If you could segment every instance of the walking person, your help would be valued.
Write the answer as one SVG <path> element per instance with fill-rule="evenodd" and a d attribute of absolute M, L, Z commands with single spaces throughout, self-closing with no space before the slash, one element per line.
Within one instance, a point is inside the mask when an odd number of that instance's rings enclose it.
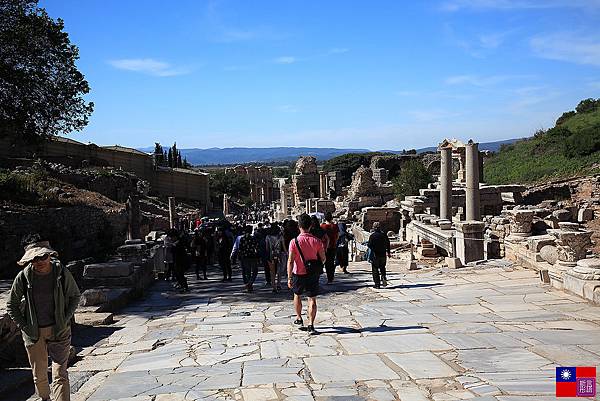
<path fill-rule="evenodd" d="M 259 248 L 258 242 L 252 234 L 252 226 L 247 225 L 244 230 L 244 234 L 238 237 L 232 251 L 231 259 L 234 260 L 239 256 L 243 279 L 247 292 L 252 292 L 254 283 L 258 274 Z"/>
<path fill-rule="evenodd" d="M 41 241 L 39 235 L 31 235 L 26 238 L 25 254 L 17 263 L 25 267 L 17 275 L 12 285 L 7 303 L 8 314 L 21 331 L 32 371 L 36 394 L 43 400 L 49 400 L 62 401 L 70 401 L 70 386 L 67 368 L 71 342 L 71 321 L 80 299 L 80 293 L 76 283 L 69 270 L 65 268 L 57 258 L 58 254 L 51 248 L 48 241 Z M 52 378 L 51 389 L 48 380 L 48 355 L 52 361 Z"/>
<path fill-rule="evenodd" d="M 282 231 L 277 223 L 272 223 L 270 228 L 269 235 L 267 235 L 266 240 L 268 255 L 268 261 L 270 269 L 273 291 L 274 293 L 278 293 L 281 289 L 281 277 L 286 273 L 287 253 L 284 248 L 284 240 Z"/>
<path fill-rule="evenodd" d="M 206 234 L 203 230 L 199 230 L 195 232 L 191 245 L 191 248 L 195 263 L 195 269 L 196 277 L 199 281 L 200 277 L 200 271 L 202 271 L 204 280 L 208 279 L 207 278 L 207 251 L 208 243 L 206 238 Z"/>
<path fill-rule="evenodd" d="M 312 224 L 310 216 L 303 214 L 299 217 L 300 235 L 290 242 L 289 249 L 289 255 L 287 264 L 288 282 L 288 287 L 294 292 L 294 304 L 296 316 L 294 323 L 303 327 L 302 310 L 302 302 L 301 297 L 304 293 L 308 298 L 308 315 L 309 323 L 306 330 L 312 335 L 318 334 L 314 327 L 317 311 L 317 305 L 316 298 L 319 292 L 319 277 L 322 272 L 323 262 L 326 261 L 325 249 L 322 240 L 309 233 Z"/>
<path fill-rule="evenodd" d="M 371 265 L 372 265 L 372 272 L 374 284 L 374 287 L 378 289 L 382 286 L 387 286 L 386 266 L 387 258 L 391 256 L 390 251 L 390 242 L 388 237 L 380 228 L 380 222 L 374 222 L 373 225 L 374 232 L 369 236 L 368 246 L 373 254 Z"/>
<path fill-rule="evenodd" d="M 270 266 L 268 262 L 268 253 L 266 240 L 267 232 L 265 228 L 263 223 L 258 223 L 257 228 L 254 233 L 254 236 L 258 242 L 259 248 L 259 262 L 262 267 L 264 271 L 265 281 L 265 287 L 271 286 L 271 275 Z"/>
<path fill-rule="evenodd" d="M 328 245 L 326 249 L 326 254 L 327 262 L 325 266 L 327 277 L 328 283 L 330 284 L 333 282 L 335 273 L 335 260 L 337 247 L 337 243 L 339 235 L 339 229 L 338 225 L 333 222 L 333 217 L 331 212 L 326 212 L 325 217 L 326 223 L 321 224 L 321 227 L 325 232 L 328 238 Z"/>
<path fill-rule="evenodd" d="M 185 241 L 179 237 L 179 233 L 175 229 L 171 229 L 168 234 L 171 238 L 174 245 L 173 250 L 174 256 L 173 273 L 177 282 L 177 287 L 184 293 L 190 292 L 189 291 L 187 279 L 185 276 L 185 272 L 189 266 L 189 261 Z"/>
<path fill-rule="evenodd" d="M 164 264 L 166 265 L 165 280 L 168 281 L 174 278 L 173 270 L 174 260 L 174 243 L 171 236 L 168 236 L 169 230 L 163 240 L 164 254 Z"/>
<path fill-rule="evenodd" d="M 223 282 L 228 281 L 232 281 L 232 272 L 231 261 L 230 257 L 232 249 L 232 242 L 222 226 L 217 229 L 215 244 L 216 248 L 216 253 L 218 258 L 218 262 L 223 272 Z"/>
<path fill-rule="evenodd" d="M 347 227 L 345 223 L 338 223 L 339 230 L 339 234 L 337 242 L 336 253 L 336 258 L 337 262 L 342 269 L 345 274 L 349 273 L 347 269 L 349 264 L 349 245 L 350 241 L 354 239 L 353 235 L 347 231 Z"/>

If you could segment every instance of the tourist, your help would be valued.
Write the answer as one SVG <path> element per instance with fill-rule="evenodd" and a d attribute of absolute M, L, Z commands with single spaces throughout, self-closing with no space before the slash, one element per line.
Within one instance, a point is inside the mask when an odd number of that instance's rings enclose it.
<path fill-rule="evenodd" d="M 314 236 L 318 238 L 322 241 L 324 250 L 328 249 L 329 245 L 329 238 L 326 232 L 321 227 L 319 219 L 314 215 L 310 217 L 311 219 L 311 224 L 309 232 Z M 331 284 L 331 281 L 328 280 L 326 284 Z"/>
<path fill-rule="evenodd" d="M 267 235 L 266 240 L 268 255 L 268 261 L 270 269 L 273 291 L 275 294 L 281 290 L 281 278 L 286 272 L 287 253 L 284 247 L 284 239 L 282 231 L 277 223 L 272 223 L 269 231 L 269 235 Z"/>
<path fill-rule="evenodd" d="M 174 256 L 173 273 L 177 282 L 176 286 L 184 293 L 189 292 L 187 280 L 185 276 L 185 272 L 189 266 L 187 248 L 184 240 L 179 237 L 179 233 L 174 229 L 170 229 L 167 233 L 173 244 L 173 252 Z"/>
<path fill-rule="evenodd" d="M 321 227 L 325 232 L 328 238 L 328 245 L 326 249 L 326 253 L 327 261 L 325 267 L 328 283 L 330 284 L 333 282 L 335 273 L 335 261 L 338 237 L 339 237 L 339 228 L 337 224 L 333 223 L 333 217 L 331 212 L 326 212 L 325 217 L 326 223 L 321 224 Z"/>
<path fill-rule="evenodd" d="M 252 226 L 247 225 L 244 230 L 244 234 L 237 238 L 232 251 L 231 258 L 233 262 L 239 255 L 240 264 L 242 271 L 243 281 L 248 292 L 252 292 L 254 283 L 258 274 L 258 265 L 259 257 L 258 242 L 252 234 Z"/>
<path fill-rule="evenodd" d="M 200 270 L 202 270 L 204 279 L 207 280 L 207 250 L 208 242 L 206 236 L 205 230 L 197 230 L 194 235 L 191 245 L 192 255 L 194 256 L 196 277 L 199 281 L 200 277 Z"/>
<path fill-rule="evenodd" d="M 212 227 L 213 226 L 211 226 L 207 228 L 206 238 L 207 242 L 207 264 L 212 265 L 213 263 L 213 255 L 215 250 L 214 235 L 214 231 Z"/>
<path fill-rule="evenodd" d="M 17 264 L 25 267 L 17 275 L 12 285 L 7 303 L 8 314 L 20 329 L 25 347 L 32 370 L 36 394 L 43 400 L 50 400 L 50 395 L 54 401 L 70 401 L 70 386 L 67 368 L 71 343 L 71 321 L 80 299 L 80 293 L 76 283 L 69 270 L 65 268 L 57 258 L 58 254 L 52 249 L 47 241 L 41 241 L 39 235 L 30 235 L 24 240 L 25 254 Z M 48 355 L 52 361 L 52 391 L 50 388 L 48 380 Z"/>
<path fill-rule="evenodd" d="M 350 241 L 354 239 L 353 235 L 347 231 L 347 227 L 345 223 L 338 223 L 339 233 L 336 250 L 336 258 L 337 262 L 342 269 L 344 273 L 348 274 L 349 273 L 347 269 L 349 264 L 349 245 Z"/>
<path fill-rule="evenodd" d="M 380 228 L 380 222 L 373 222 L 373 231 L 369 237 L 368 246 L 372 253 L 372 263 L 371 261 L 373 279 L 375 288 L 379 289 L 381 285 L 385 287 L 387 286 L 386 265 L 387 260 L 385 256 L 390 257 L 390 242 L 388 237 Z"/>
<path fill-rule="evenodd" d="M 164 263 L 166 267 L 165 280 L 170 280 L 174 279 L 173 269 L 174 259 L 174 243 L 171 236 L 169 236 L 168 231 L 163 240 L 164 254 Z"/>
<path fill-rule="evenodd" d="M 230 238 L 226 233 L 225 228 L 219 227 L 217 230 L 215 243 L 216 247 L 216 253 L 218 258 L 218 262 L 220 266 L 223 271 L 223 282 L 232 280 L 232 272 L 231 261 L 230 257 L 232 249 L 232 242 Z"/>
<path fill-rule="evenodd" d="M 312 222 L 310 216 L 303 214 L 299 217 L 300 235 L 290 242 L 289 249 L 289 255 L 287 264 L 288 282 L 288 287 L 294 292 L 294 304 L 296 316 L 294 323 L 303 327 L 302 310 L 302 302 L 301 297 L 304 293 L 308 298 L 308 313 L 309 323 L 306 330 L 312 335 L 318 334 L 314 327 L 317 311 L 317 305 L 316 298 L 319 292 L 319 277 L 322 270 L 322 263 L 326 261 L 325 248 L 321 239 L 317 238 L 309 232 Z"/>
<path fill-rule="evenodd" d="M 268 262 L 267 248 L 266 239 L 266 232 L 263 223 L 258 223 L 257 228 L 254 233 L 254 236 L 258 242 L 259 248 L 259 259 L 264 271 L 265 281 L 265 287 L 271 286 L 271 277 L 270 270 Z"/>

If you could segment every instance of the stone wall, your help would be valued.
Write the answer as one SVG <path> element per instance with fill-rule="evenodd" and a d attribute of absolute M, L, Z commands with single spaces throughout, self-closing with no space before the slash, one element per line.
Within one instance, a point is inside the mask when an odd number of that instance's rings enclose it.
<path fill-rule="evenodd" d="M 12 144 L 7 138 L 0 138 L 0 157 L 10 158 L 19 157 L 30 157 L 34 154 L 49 161 L 57 161 L 75 167 L 80 167 L 84 164 L 103 166 L 110 166 L 134 173 L 139 177 L 149 182 L 153 190 L 162 196 L 169 196 L 198 201 L 206 208 L 209 204 L 209 189 L 208 174 L 185 169 L 155 168 L 151 155 L 129 148 L 118 146 L 100 146 L 93 144 L 84 144 L 64 137 L 57 137 L 44 143 L 37 149 Z"/>
<path fill-rule="evenodd" d="M 127 227 L 127 215 L 124 206 L 115 210 L 104 210 L 94 207 L 82 205 L 54 208 L 33 207 L 19 206 L 0 206 L 0 236 L 3 240 L 0 246 L 0 278 L 13 278 L 19 268 L 16 263 L 24 253 L 20 242 L 26 234 L 37 232 L 48 238 L 54 249 L 58 251 L 60 260 L 65 262 L 75 259 L 81 259 L 91 256 L 103 255 L 111 251 L 125 240 Z"/>

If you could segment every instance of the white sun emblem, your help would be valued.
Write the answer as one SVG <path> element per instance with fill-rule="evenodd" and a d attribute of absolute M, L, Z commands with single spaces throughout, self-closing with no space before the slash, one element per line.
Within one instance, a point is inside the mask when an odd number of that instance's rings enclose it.
<path fill-rule="evenodd" d="M 565 370 L 562 371 L 561 374 L 562 379 L 567 380 L 571 378 L 571 373 L 570 371 L 565 369 Z"/>

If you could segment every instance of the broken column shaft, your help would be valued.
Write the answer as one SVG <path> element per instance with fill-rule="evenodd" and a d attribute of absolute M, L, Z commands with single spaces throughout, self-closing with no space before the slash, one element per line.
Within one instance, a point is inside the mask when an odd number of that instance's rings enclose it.
<path fill-rule="evenodd" d="M 440 169 L 440 219 L 452 220 L 452 149 L 449 147 L 440 149 L 441 162 Z"/>
<path fill-rule="evenodd" d="M 469 143 L 465 146 L 466 152 L 466 220 L 469 221 L 480 221 L 481 219 L 480 203 L 479 174 L 479 152 L 477 143 Z"/>

